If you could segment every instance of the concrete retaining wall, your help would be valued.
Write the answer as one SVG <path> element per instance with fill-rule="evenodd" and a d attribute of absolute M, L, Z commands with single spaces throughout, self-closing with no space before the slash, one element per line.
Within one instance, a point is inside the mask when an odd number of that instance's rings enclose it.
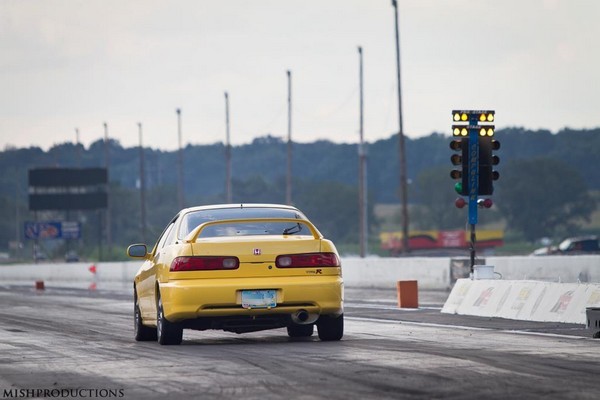
<path fill-rule="evenodd" d="M 437 258 L 411 257 L 409 258 L 342 258 L 344 280 L 347 286 L 354 287 L 395 288 L 398 280 L 417 280 L 421 289 L 450 289 L 450 258 L 441 257 Z M 502 275 L 503 280 L 534 280 L 560 282 L 600 282 L 600 255 L 590 256 L 508 257 L 488 257 L 485 264 L 495 266 L 495 271 Z M 33 281 L 38 280 L 68 282 L 131 282 L 135 273 L 141 264 L 140 260 L 127 262 L 96 263 L 96 273 L 92 274 L 89 270 L 91 263 L 12 265 L 0 266 L 0 281 Z"/>
<path fill-rule="evenodd" d="M 417 280 L 420 289 L 447 289 L 450 285 L 450 258 L 440 258 L 412 257 L 410 258 L 342 258 L 343 275 L 345 284 L 352 287 L 366 287 L 395 289 L 397 280 Z"/>
<path fill-rule="evenodd" d="M 134 261 L 130 262 L 82 263 L 40 264 L 21 264 L 0 266 L 0 282 L 4 281 L 13 282 L 33 282 L 40 280 L 51 282 L 71 283 L 75 282 L 92 283 L 132 283 L 135 274 L 141 265 L 140 261 Z"/>
<path fill-rule="evenodd" d="M 524 280 L 522 279 L 562 282 L 600 282 L 600 255 L 582 255 L 578 256 L 564 256 L 516 257 L 488 257 L 485 264 L 494 266 L 496 272 L 500 273 L 505 280 Z"/>

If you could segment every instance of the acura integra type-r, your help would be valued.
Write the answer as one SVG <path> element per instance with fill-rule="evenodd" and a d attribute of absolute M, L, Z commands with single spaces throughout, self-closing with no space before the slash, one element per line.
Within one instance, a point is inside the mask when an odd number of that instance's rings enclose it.
<path fill-rule="evenodd" d="M 194 207 L 181 210 L 167 225 L 154 247 L 149 252 L 145 244 L 135 244 L 128 247 L 128 256 L 145 260 L 134 279 L 134 309 L 135 339 L 139 341 L 157 340 L 161 344 L 181 344 L 183 329 L 205 330 L 212 329 L 241 333 L 286 327 L 289 337 L 310 337 L 316 324 L 319 338 L 324 341 L 340 340 L 343 335 L 343 283 L 339 256 L 333 243 L 323 237 L 314 225 L 297 208 L 281 205 L 239 204 Z"/>

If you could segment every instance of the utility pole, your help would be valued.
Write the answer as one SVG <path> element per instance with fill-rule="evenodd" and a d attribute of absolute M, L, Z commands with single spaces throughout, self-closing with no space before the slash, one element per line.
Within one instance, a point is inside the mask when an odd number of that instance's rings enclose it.
<path fill-rule="evenodd" d="M 142 243 L 146 243 L 146 215 L 145 192 L 145 168 L 144 163 L 145 163 L 143 143 L 142 136 L 142 124 L 138 123 L 139 136 L 140 158 L 140 196 L 141 218 L 141 231 Z"/>
<path fill-rule="evenodd" d="M 403 245 L 402 250 L 404 254 L 410 252 L 409 243 L 409 234 L 408 230 L 409 224 L 408 207 L 406 159 L 405 140 L 403 130 L 402 105 L 401 86 L 400 59 L 400 43 L 398 19 L 398 9 L 397 0 L 391 0 L 395 11 L 395 32 L 397 64 L 398 107 L 399 129 L 398 135 L 399 141 L 399 158 L 400 180 L 400 192 L 402 212 L 402 230 L 403 234 L 402 243 Z"/>
<path fill-rule="evenodd" d="M 178 128 L 178 188 L 178 205 L 180 210 L 184 208 L 185 201 L 184 196 L 184 191 L 183 184 L 184 186 L 183 177 L 183 160 L 182 141 L 181 118 L 181 108 L 176 109 Z"/>
<path fill-rule="evenodd" d="M 292 104 L 291 95 L 291 71 L 287 69 L 288 91 L 288 129 L 287 152 L 286 193 L 286 204 L 292 205 L 292 147 L 291 128 L 292 124 L 291 120 L 292 116 L 291 111 Z"/>
<path fill-rule="evenodd" d="M 21 223 L 20 208 L 19 200 L 21 192 L 21 185 L 18 172 L 15 177 L 15 186 L 16 184 L 15 193 L 15 244 L 15 258 L 20 259 L 21 241 L 20 227 Z"/>
<path fill-rule="evenodd" d="M 112 247 L 111 219 L 111 205 L 110 184 L 109 163 L 110 165 L 109 152 L 108 127 L 106 122 L 104 122 L 104 141 L 105 163 L 105 167 L 107 171 L 107 206 L 105 219 L 106 229 L 107 251 L 110 258 Z"/>
<path fill-rule="evenodd" d="M 359 60 L 359 75 L 360 97 L 360 140 L 358 149 L 359 159 L 359 197 L 359 208 L 360 252 L 360 257 L 364 258 L 368 251 L 367 197 L 366 173 L 367 161 L 366 151 L 364 141 L 364 112 L 363 89 L 363 56 L 362 47 L 358 46 Z"/>
<path fill-rule="evenodd" d="M 225 147 L 226 169 L 226 203 L 231 204 L 232 202 L 232 193 L 231 170 L 231 153 L 230 134 L 229 111 L 229 99 L 228 94 L 229 93 L 225 92 L 225 105 L 226 127 L 226 142 Z"/>
<path fill-rule="evenodd" d="M 77 163 L 77 167 L 80 168 L 81 168 L 81 157 L 80 138 L 79 129 L 77 128 L 75 128 L 76 138 L 76 143 Z"/>

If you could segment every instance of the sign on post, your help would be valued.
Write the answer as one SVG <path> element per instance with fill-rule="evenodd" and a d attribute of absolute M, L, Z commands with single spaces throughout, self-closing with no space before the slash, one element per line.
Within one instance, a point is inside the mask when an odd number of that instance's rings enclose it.
<path fill-rule="evenodd" d="M 42 240 L 51 239 L 81 239 L 81 225 L 79 222 L 69 221 L 52 221 L 40 222 L 26 221 L 24 224 L 24 234 L 26 239 Z"/>

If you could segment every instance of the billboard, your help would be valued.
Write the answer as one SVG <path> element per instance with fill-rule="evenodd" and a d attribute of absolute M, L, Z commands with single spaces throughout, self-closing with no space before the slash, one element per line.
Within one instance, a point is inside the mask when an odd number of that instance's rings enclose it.
<path fill-rule="evenodd" d="M 68 194 L 29 194 L 29 210 L 33 211 L 48 210 L 88 210 L 103 209 L 107 208 L 108 202 L 108 198 L 107 193 L 102 193 Z"/>
<path fill-rule="evenodd" d="M 36 187 L 69 187 L 84 186 L 103 185 L 108 183 L 108 176 L 106 168 L 37 168 L 28 170 L 29 176 L 29 186 Z"/>
<path fill-rule="evenodd" d="M 29 170 L 29 210 L 33 211 L 52 210 L 87 210 L 106 209 L 108 205 L 107 185 L 108 181 L 108 173 L 106 168 L 38 168 Z"/>
<path fill-rule="evenodd" d="M 79 222 L 69 221 L 52 221 L 40 222 L 26 221 L 24 224 L 24 234 L 26 239 L 77 239 L 81 238 L 81 225 Z"/>

